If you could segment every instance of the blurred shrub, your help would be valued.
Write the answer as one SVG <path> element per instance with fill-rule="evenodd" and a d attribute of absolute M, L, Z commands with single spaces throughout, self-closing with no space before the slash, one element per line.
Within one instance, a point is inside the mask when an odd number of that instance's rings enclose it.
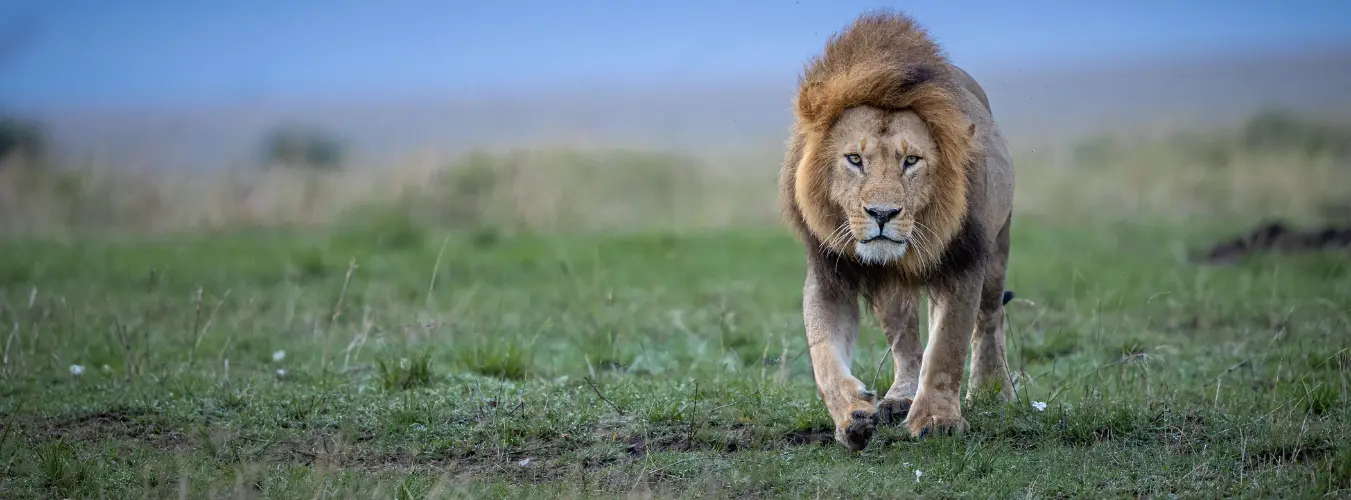
<path fill-rule="evenodd" d="M 326 170 L 335 170 L 340 167 L 344 158 L 345 148 L 341 140 L 329 133 L 309 127 L 291 125 L 280 128 L 270 133 L 264 140 L 262 157 L 268 166 L 277 166 Z"/>
<path fill-rule="evenodd" d="M 1075 166 L 1096 169 L 1122 161 L 1139 160 L 1144 156 L 1166 153 L 1191 164 L 1197 164 L 1214 169 L 1222 169 L 1246 161 L 1243 157 L 1258 155 L 1300 156 L 1304 159 L 1330 158 L 1336 160 L 1351 159 L 1351 128 L 1321 121 L 1280 109 L 1265 109 L 1254 114 L 1237 126 L 1212 130 L 1179 132 L 1166 138 L 1162 143 L 1150 143 L 1148 152 L 1139 140 L 1128 142 L 1117 135 L 1106 135 L 1089 138 L 1076 143 L 1071 150 L 1071 158 Z M 1167 146 L 1161 151 L 1156 151 L 1160 145 Z"/>
<path fill-rule="evenodd" d="M 39 123 L 14 117 L 0 116 L 0 162 L 9 159 L 17 159 L 26 163 L 37 163 L 45 159 L 47 145 L 45 128 Z"/>
<path fill-rule="evenodd" d="M 1241 131 L 1240 140 L 1245 149 L 1252 151 L 1298 152 L 1312 157 L 1326 155 L 1345 157 L 1351 154 L 1351 128 L 1324 123 L 1301 117 L 1286 111 L 1275 109 L 1268 109 L 1258 113 L 1248 120 Z"/>
<path fill-rule="evenodd" d="M 406 202 L 394 201 L 387 206 L 348 211 L 335 235 L 335 240 L 349 245 L 358 246 L 368 245 L 385 250 L 404 250 L 418 247 L 426 244 L 427 236 L 426 226 L 413 218 L 413 210 L 408 208 Z"/>
<path fill-rule="evenodd" d="M 1122 146 L 1117 138 L 1112 136 L 1101 136 L 1084 140 L 1074 145 L 1070 155 L 1074 164 L 1081 167 L 1096 168 L 1102 167 L 1115 158 L 1119 157 L 1125 153 L 1126 149 Z"/>
<path fill-rule="evenodd" d="M 1119 131 L 1074 142 L 1064 154 L 1040 158 L 1055 168 L 1041 168 L 1034 162 L 1018 161 L 1019 178 L 1037 180 L 1017 183 L 1015 202 L 1022 213 L 1041 212 L 1059 215 L 1074 212 L 1076 207 L 1102 213 L 1114 208 L 1130 214 L 1156 213 L 1170 216 L 1197 215 L 1251 218 L 1257 213 L 1262 217 L 1311 218 L 1343 217 L 1351 199 L 1351 127 L 1287 111 L 1266 109 L 1226 127 L 1160 133 L 1156 130 Z M 1062 159 L 1073 168 L 1060 168 Z"/>
<path fill-rule="evenodd" d="M 439 206 L 437 217 L 442 220 L 457 221 L 469 219 L 475 220 L 485 216 L 489 208 L 484 206 L 491 202 L 499 183 L 499 176 L 509 174 L 508 162 L 477 151 L 450 165 L 439 174 L 431 187 L 431 195 L 437 198 L 435 205 Z"/>
<path fill-rule="evenodd" d="M 384 205 L 383 210 L 405 211 L 412 220 L 450 228 L 481 228 L 546 230 L 566 227 L 590 229 L 668 226 L 679 218 L 697 213 L 709 179 L 699 160 L 669 153 L 620 150 L 582 151 L 570 150 L 532 150 L 493 155 L 477 152 L 468 154 L 442 169 L 425 185 L 393 202 Z"/>

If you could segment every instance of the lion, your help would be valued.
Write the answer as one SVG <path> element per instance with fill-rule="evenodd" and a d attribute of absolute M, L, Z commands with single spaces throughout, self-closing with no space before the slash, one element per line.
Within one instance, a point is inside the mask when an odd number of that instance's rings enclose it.
<path fill-rule="evenodd" d="M 808 62 L 798 83 L 791 137 L 780 173 L 780 205 L 806 252 L 803 317 L 816 387 L 836 426 L 835 439 L 853 451 L 864 449 L 878 424 L 902 423 L 916 439 L 935 433 L 960 433 L 969 427 L 960 409 L 960 389 L 968 348 L 972 355 L 968 403 L 980 387 L 1009 402 L 1013 393 L 1006 358 L 1002 310 L 1013 294 L 1004 290 L 1015 175 L 1008 146 L 993 117 L 986 93 L 967 72 L 951 63 L 925 30 L 904 13 L 882 10 L 862 13 L 846 30 L 829 38 L 823 52 Z M 882 325 L 894 363 L 894 383 L 880 400 L 850 370 L 858 331 L 860 295 Z M 920 292 L 927 294 L 930 330 L 927 344 L 922 350 L 917 330 Z"/>

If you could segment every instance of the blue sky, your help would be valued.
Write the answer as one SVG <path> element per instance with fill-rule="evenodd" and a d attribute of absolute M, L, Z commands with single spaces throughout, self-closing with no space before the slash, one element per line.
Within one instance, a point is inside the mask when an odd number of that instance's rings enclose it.
<path fill-rule="evenodd" d="M 1101 63 L 1181 52 L 1248 51 L 1282 46 L 1351 44 L 1351 1 L 1092 1 L 868 2 L 811 0 L 747 1 L 457 1 L 225 0 L 201 2 L 159 0 L 113 1 L 0 0 L 0 33 L 19 25 L 29 27 L 21 44 L 0 55 L 0 104 L 28 108 L 104 106 L 170 106 L 249 99 L 380 98 L 406 95 L 465 96 L 566 87 L 576 88 L 779 81 L 794 78 L 805 59 L 817 51 L 828 34 L 844 26 L 862 9 L 880 6 L 902 7 L 930 29 L 957 62 L 975 71 Z"/>

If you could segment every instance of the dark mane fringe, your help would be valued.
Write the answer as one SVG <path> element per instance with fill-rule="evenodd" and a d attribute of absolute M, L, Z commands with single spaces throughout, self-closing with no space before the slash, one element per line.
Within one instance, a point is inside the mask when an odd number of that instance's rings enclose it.
<path fill-rule="evenodd" d="M 902 284 L 909 286 L 940 284 L 958 278 L 975 269 L 982 262 L 990 250 L 983 236 L 984 229 L 978 219 L 971 213 L 963 219 L 962 227 L 941 254 L 937 263 L 925 269 L 922 275 L 914 276 L 897 275 L 894 268 L 886 265 L 867 264 L 840 254 L 826 247 L 815 237 L 809 234 L 804 239 L 808 267 L 825 271 L 819 275 L 831 289 L 859 293 L 866 299 L 873 297 L 873 291 L 882 289 L 900 279 Z"/>

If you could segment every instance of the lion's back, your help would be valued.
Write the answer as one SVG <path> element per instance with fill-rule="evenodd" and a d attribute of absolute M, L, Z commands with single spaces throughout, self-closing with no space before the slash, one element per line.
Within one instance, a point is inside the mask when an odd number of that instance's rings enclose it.
<path fill-rule="evenodd" d="M 973 208 L 982 204 L 983 220 L 988 228 L 996 229 L 1002 227 L 1012 208 L 1015 175 L 1012 154 L 1005 136 L 993 115 L 992 109 L 984 90 L 970 74 L 954 64 L 949 64 L 951 69 L 961 88 L 966 91 L 963 102 L 967 117 L 977 127 L 975 140 L 979 152 L 977 162 L 984 185 L 983 193 L 972 193 Z"/>

